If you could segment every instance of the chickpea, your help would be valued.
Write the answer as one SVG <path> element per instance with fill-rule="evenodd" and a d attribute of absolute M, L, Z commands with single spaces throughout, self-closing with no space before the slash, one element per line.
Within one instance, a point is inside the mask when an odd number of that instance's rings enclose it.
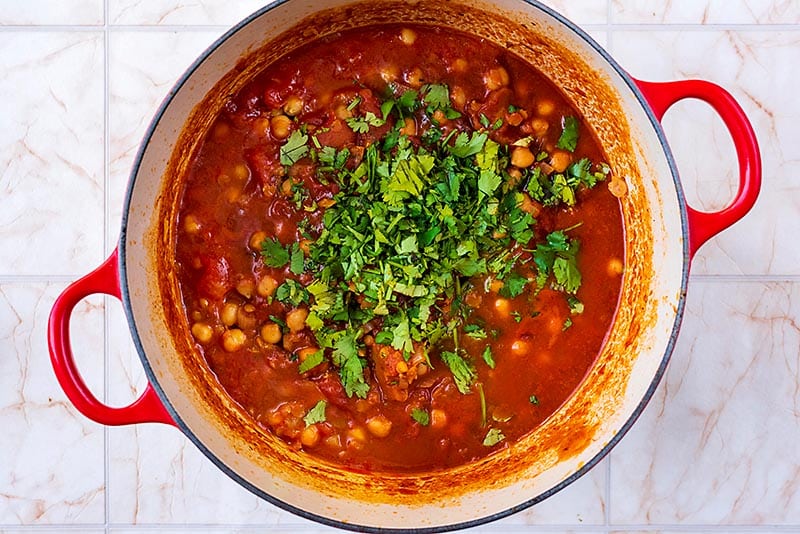
<path fill-rule="evenodd" d="M 234 171 L 233 173 L 235 178 L 239 181 L 244 181 L 248 179 L 250 175 L 250 171 L 246 164 L 238 164 L 234 167 Z"/>
<path fill-rule="evenodd" d="M 534 134 L 539 137 L 543 137 L 547 132 L 549 128 L 549 124 L 546 120 L 537 117 L 530 121 L 531 128 Z"/>
<path fill-rule="evenodd" d="M 535 156 L 529 148 L 525 147 L 515 147 L 512 152 L 511 157 L 511 164 L 519 168 L 526 168 L 531 166 L 535 161 Z"/>
<path fill-rule="evenodd" d="M 624 266 L 622 261 L 618 258 L 612 258 L 607 265 L 607 273 L 611 276 L 616 276 L 621 275 L 624 271 Z"/>
<path fill-rule="evenodd" d="M 509 315 L 510 311 L 510 303 L 508 299 L 502 298 L 497 298 L 494 304 L 496 311 L 502 315 Z"/>
<path fill-rule="evenodd" d="M 257 231 L 250 236 L 249 245 L 252 250 L 259 252 L 261 248 L 262 243 L 266 240 L 266 232 L 262 231 Z"/>
<path fill-rule="evenodd" d="M 490 292 L 494 293 L 498 293 L 504 286 L 504 282 L 502 280 L 494 279 L 489 283 L 489 288 Z"/>
<path fill-rule="evenodd" d="M 424 363 L 421 363 L 417 365 L 417 377 L 421 377 L 427 374 L 429 370 L 428 366 Z"/>
<path fill-rule="evenodd" d="M 422 70 L 418 67 L 417 67 L 405 73 L 405 79 L 408 85 L 416 89 L 422 86 L 423 80 L 422 81 L 423 75 Z"/>
<path fill-rule="evenodd" d="M 237 303 L 231 302 L 227 302 L 223 307 L 220 314 L 220 318 L 222 323 L 226 326 L 230 327 L 236 323 L 239 307 Z"/>
<path fill-rule="evenodd" d="M 467 71 L 468 66 L 468 62 L 463 58 L 459 58 L 452 62 L 452 71 L 462 73 Z"/>
<path fill-rule="evenodd" d="M 521 210 L 529 214 L 533 217 L 537 217 L 542 211 L 542 205 L 532 199 L 527 193 L 522 193 L 522 201 L 519 206 Z"/>
<path fill-rule="evenodd" d="M 226 123 L 222 122 L 218 122 L 215 126 L 213 131 L 214 139 L 221 140 L 228 136 L 230 132 L 230 126 Z"/>
<path fill-rule="evenodd" d="M 517 339 L 512 343 L 511 348 L 511 352 L 515 355 L 520 356 L 525 355 L 530 353 L 530 344 L 526 341 L 521 339 Z"/>
<path fill-rule="evenodd" d="M 276 116 L 271 119 L 271 128 L 273 137 L 277 139 L 284 139 L 289 136 L 290 130 L 292 123 L 291 119 L 285 115 L 281 114 Z"/>
<path fill-rule="evenodd" d="M 447 418 L 446 414 L 443 409 L 435 408 L 430 411 L 430 426 L 433 428 L 440 429 L 444 427 L 447 422 Z"/>
<path fill-rule="evenodd" d="M 462 86 L 454 86 L 450 91 L 450 96 L 451 100 L 455 107 L 463 109 L 466 103 L 466 94 Z"/>
<path fill-rule="evenodd" d="M 336 117 L 341 120 L 345 120 L 352 117 L 352 112 L 345 104 L 341 104 L 335 108 L 334 112 Z"/>
<path fill-rule="evenodd" d="M 400 40 L 406 45 L 413 45 L 417 38 L 416 32 L 409 28 L 402 28 L 400 35 Z"/>
<path fill-rule="evenodd" d="M 260 335 L 263 340 L 268 343 L 273 344 L 278 344 L 281 340 L 282 336 L 282 332 L 280 326 L 272 322 L 263 324 L 260 330 Z"/>
<path fill-rule="evenodd" d="M 277 280 L 270 276 L 264 276 L 258 283 L 256 289 L 256 293 L 261 297 L 265 298 L 269 297 L 273 295 L 278 286 Z"/>
<path fill-rule="evenodd" d="M 617 178 L 612 178 L 608 184 L 608 188 L 611 193 L 617 198 L 621 198 L 626 195 L 628 189 L 625 181 L 621 179 Z"/>
<path fill-rule="evenodd" d="M 294 182 L 291 178 L 287 178 L 282 182 L 280 190 L 283 195 L 290 198 L 293 194 L 292 187 L 293 189 Z"/>
<path fill-rule="evenodd" d="M 195 234 L 199 232 L 202 226 L 196 216 L 192 214 L 188 214 L 183 220 L 184 230 L 189 234 Z"/>
<path fill-rule="evenodd" d="M 488 90 L 495 90 L 506 86 L 509 84 L 510 78 L 508 73 L 505 68 L 500 66 L 489 70 L 484 76 L 483 80 Z"/>
<path fill-rule="evenodd" d="M 251 304 L 246 304 L 243 306 L 239 307 L 237 314 L 236 323 L 238 327 L 249 330 L 251 329 L 255 329 L 257 325 L 257 320 L 254 313 L 256 308 Z"/>
<path fill-rule="evenodd" d="M 308 239 L 302 239 L 298 244 L 299 248 L 303 251 L 306 256 L 310 253 L 310 248 L 312 241 Z"/>
<path fill-rule="evenodd" d="M 248 299 L 251 298 L 255 289 L 255 281 L 251 278 L 246 278 L 239 281 L 236 286 L 236 289 L 239 294 Z"/>
<path fill-rule="evenodd" d="M 301 431 L 300 440 L 303 446 L 308 447 L 314 447 L 320 442 L 321 436 L 317 425 L 315 424 L 306 427 Z"/>
<path fill-rule="evenodd" d="M 298 361 L 303 362 L 311 356 L 320 350 L 316 347 L 307 347 L 300 349 L 297 353 Z"/>
<path fill-rule="evenodd" d="M 226 200 L 230 203 L 236 203 L 241 197 L 241 188 L 233 186 L 226 189 L 225 196 Z"/>
<path fill-rule="evenodd" d="M 298 332 L 304 329 L 306 325 L 306 319 L 308 315 L 308 309 L 301 307 L 289 311 L 286 316 L 286 323 L 289 329 L 293 332 Z"/>
<path fill-rule="evenodd" d="M 289 116 L 295 116 L 299 115 L 302 111 L 304 105 L 303 100 L 299 97 L 295 95 L 290 95 L 287 99 L 283 106 L 284 113 Z"/>
<path fill-rule="evenodd" d="M 543 99 L 538 102 L 536 106 L 536 110 L 538 114 L 545 117 L 551 115 L 553 112 L 555 107 L 553 102 L 547 99 Z"/>
<path fill-rule="evenodd" d="M 197 322 L 192 325 L 191 330 L 192 334 L 198 342 L 202 344 L 206 344 L 212 339 L 213 333 L 213 329 L 207 324 L 203 322 Z"/>
<path fill-rule="evenodd" d="M 371 434 L 379 438 L 384 438 L 391 432 L 392 424 L 391 420 L 382 415 L 378 415 L 366 421 L 367 428 Z"/>
<path fill-rule="evenodd" d="M 571 156 L 567 151 L 557 150 L 552 154 L 550 163 L 556 172 L 564 172 L 567 168 L 571 162 Z"/>
<path fill-rule="evenodd" d="M 398 78 L 399 74 L 398 69 L 395 65 L 386 65 L 381 67 L 379 72 L 381 77 L 384 82 L 389 83 L 394 81 Z"/>
<path fill-rule="evenodd" d="M 270 128 L 270 120 L 267 118 L 259 118 L 254 122 L 253 131 L 259 134 L 265 136 L 269 134 Z"/>
<path fill-rule="evenodd" d="M 223 347 L 226 352 L 235 352 L 239 350 L 244 346 L 246 339 L 245 333 L 238 329 L 231 329 L 224 332 L 222 338 Z"/>
<path fill-rule="evenodd" d="M 348 444 L 362 445 L 366 440 L 366 435 L 365 430 L 361 427 L 357 426 L 347 431 Z"/>

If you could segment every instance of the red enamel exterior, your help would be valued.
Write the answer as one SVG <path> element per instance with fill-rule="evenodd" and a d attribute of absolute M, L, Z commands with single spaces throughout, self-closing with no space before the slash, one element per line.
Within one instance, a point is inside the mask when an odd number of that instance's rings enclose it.
<path fill-rule="evenodd" d="M 82 414 L 94 421 L 104 425 L 122 425 L 151 422 L 156 422 L 175 425 L 173 421 L 149 383 L 141 396 L 129 406 L 117 408 L 107 406 L 94 396 L 83 380 L 75 364 L 70 343 L 69 325 L 73 309 L 82 299 L 92 294 L 106 294 L 121 299 L 117 249 L 94 271 L 68 286 L 54 303 L 48 323 L 48 341 L 52 365 L 59 383 L 70 401 Z"/>
<path fill-rule="evenodd" d="M 738 156 L 739 172 L 739 187 L 733 201 L 725 208 L 717 212 L 709 213 L 696 210 L 687 205 L 690 253 L 692 257 L 704 243 L 745 216 L 753 206 L 759 194 L 761 183 L 761 162 L 758 144 L 753 128 L 741 107 L 726 90 L 711 82 L 700 80 L 672 81 L 660 83 L 634 80 L 644 95 L 657 119 L 661 121 L 667 110 L 678 101 L 689 98 L 699 99 L 707 103 L 719 114 L 730 133 Z"/>

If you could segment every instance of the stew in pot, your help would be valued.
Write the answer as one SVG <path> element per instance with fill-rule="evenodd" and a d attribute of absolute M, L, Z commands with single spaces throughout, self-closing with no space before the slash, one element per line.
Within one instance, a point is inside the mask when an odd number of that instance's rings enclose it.
<path fill-rule="evenodd" d="M 357 29 L 321 39 L 278 60 L 231 97 L 210 129 L 187 176 L 178 216 L 175 264 L 189 331 L 224 390 L 262 426 L 298 449 L 350 469 L 402 472 L 426 471 L 467 463 L 508 446 L 543 422 L 572 394 L 594 362 L 615 314 L 624 267 L 621 198 L 627 185 L 609 168 L 594 135 L 562 93 L 533 67 L 505 50 L 471 36 L 434 27 L 385 25 Z"/>

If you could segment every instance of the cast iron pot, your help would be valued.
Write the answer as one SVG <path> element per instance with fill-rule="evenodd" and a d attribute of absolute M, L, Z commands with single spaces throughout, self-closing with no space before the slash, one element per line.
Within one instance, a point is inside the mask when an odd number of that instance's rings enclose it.
<path fill-rule="evenodd" d="M 157 422 L 176 426 L 216 465 L 243 486 L 268 501 L 304 517 L 344 528 L 367 530 L 420 528 L 435 531 L 467 527 L 503 517 L 543 500 L 577 479 L 603 458 L 633 424 L 657 387 L 675 342 L 682 315 L 691 257 L 705 241 L 744 216 L 754 204 L 760 188 L 760 158 L 754 133 L 740 107 L 724 89 L 704 81 L 652 83 L 632 79 L 600 46 L 567 19 L 534 1 L 510 0 L 395 1 L 379 0 L 350 5 L 347 0 L 332 0 L 322 7 L 309 0 L 286 0 L 271 4 L 241 22 L 210 47 L 179 80 L 155 116 L 138 153 L 129 182 L 118 248 L 98 269 L 68 287 L 53 306 L 48 331 L 52 363 L 61 386 L 80 413 L 104 425 Z M 316 37 L 353 27 L 384 22 L 435 24 L 469 32 L 509 48 L 535 65 L 561 87 L 597 135 L 617 176 L 625 179 L 629 192 L 622 200 L 626 247 L 626 266 L 619 309 L 599 358 L 575 394 L 544 424 L 507 449 L 471 464 L 434 473 L 407 475 L 350 472 L 292 450 L 263 429 L 221 390 L 211 371 L 193 346 L 182 316 L 173 272 L 175 215 L 181 188 L 180 177 L 224 99 L 275 58 Z M 139 399 L 123 409 L 104 406 L 86 387 L 74 363 L 69 340 L 71 310 L 83 297 L 102 292 L 121 299 L 149 384 Z M 699 212 L 686 205 L 678 174 L 659 121 L 671 105 L 684 98 L 699 98 L 717 110 L 732 135 L 739 162 L 739 189 L 730 205 L 717 213 Z"/>

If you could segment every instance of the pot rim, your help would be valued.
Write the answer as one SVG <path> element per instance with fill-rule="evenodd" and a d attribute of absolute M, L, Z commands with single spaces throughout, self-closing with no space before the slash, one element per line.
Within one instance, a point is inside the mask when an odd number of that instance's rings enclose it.
<path fill-rule="evenodd" d="M 388 528 L 348 523 L 304 510 L 275 497 L 252 484 L 222 461 L 192 432 L 169 400 L 159 382 L 146 354 L 135 324 L 127 275 L 127 229 L 133 191 L 145 153 L 164 114 L 179 92 L 199 67 L 227 40 L 255 20 L 276 8 L 293 0 L 275 0 L 244 18 L 224 33 L 203 51 L 181 75 L 166 95 L 149 124 L 135 157 L 131 170 L 124 198 L 119 241 L 119 276 L 122 303 L 134 344 L 149 382 L 178 428 L 214 465 L 239 484 L 263 500 L 305 519 L 329 526 L 352 531 L 378 533 L 423 533 L 446 532 L 478 526 L 507 517 L 547 499 L 571 484 L 595 467 L 620 441 L 638 419 L 654 394 L 665 372 L 677 339 L 685 307 L 690 263 L 687 205 L 674 158 L 661 125 L 646 98 L 628 73 L 587 32 L 555 10 L 535 0 L 519 0 L 553 18 L 589 45 L 625 83 L 641 106 L 654 130 L 665 155 L 675 188 L 680 216 L 682 243 L 682 272 L 675 317 L 667 344 L 658 367 L 642 398 L 626 421 L 597 454 L 574 473 L 551 488 L 517 505 L 480 518 L 446 525 L 414 528 Z"/>

